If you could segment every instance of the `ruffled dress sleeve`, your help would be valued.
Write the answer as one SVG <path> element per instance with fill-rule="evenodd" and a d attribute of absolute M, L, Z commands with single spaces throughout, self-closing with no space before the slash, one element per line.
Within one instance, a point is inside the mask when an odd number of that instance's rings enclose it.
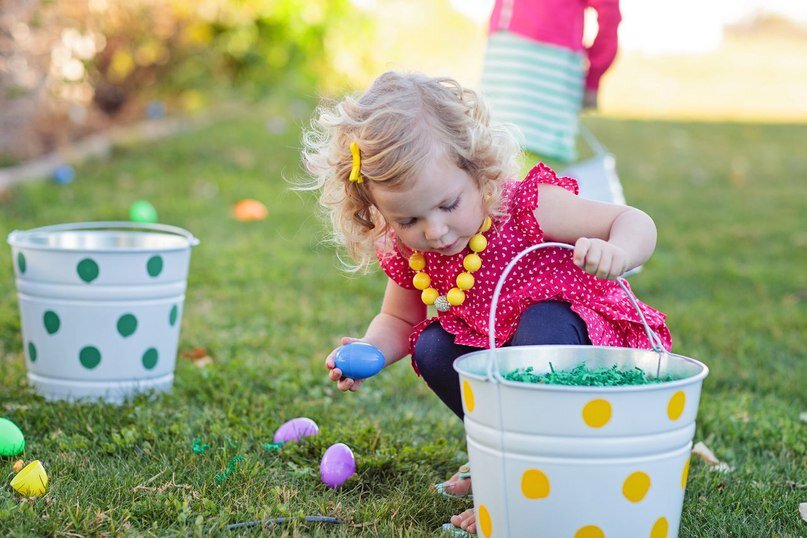
<path fill-rule="evenodd" d="M 534 166 L 522 181 L 512 183 L 506 195 L 508 199 L 508 209 L 514 220 L 516 225 L 526 238 L 533 243 L 539 243 L 544 241 L 544 234 L 534 214 L 539 205 L 539 196 L 538 185 L 543 184 L 557 185 L 577 195 L 579 194 L 579 186 L 574 178 L 559 176 L 550 168 L 541 162 Z"/>
<path fill-rule="evenodd" d="M 376 254 L 380 267 L 389 278 L 404 289 L 414 290 L 415 288 L 412 282 L 414 271 L 408 266 L 408 261 L 399 251 L 397 247 L 397 237 L 391 230 L 376 240 L 375 245 Z"/>
<path fill-rule="evenodd" d="M 554 248 L 541 251 L 539 267 L 543 267 L 535 286 L 525 289 L 522 294 L 529 297 L 531 303 L 546 300 L 559 300 L 570 303 L 572 308 L 586 323 L 589 337 L 593 345 L 641 348 L 650 348 L 650 343 L 646 335 L 639 315 L 617 282 L 602 280 L 583 272 L 573 264 L 571 250 Z M 572 178 L 559 176 L 543 163 L 539 163 L 528 174 L 525 179 L 511 185 L 508 208 L 513 217 L 514 225 L 531 245 L 544 242 L 544 234 L 535 215 L 540 203 L 538 188 L 540 184 L 550 184 L 559 186 L 577 195 L 579 191 L 578 182 Z M 671 345 L 671 335 L 664 323 L 666 315 L 639 301 L 640 308 L 651 328 L 659 335 L 665 348 L 669 349 Z"/>

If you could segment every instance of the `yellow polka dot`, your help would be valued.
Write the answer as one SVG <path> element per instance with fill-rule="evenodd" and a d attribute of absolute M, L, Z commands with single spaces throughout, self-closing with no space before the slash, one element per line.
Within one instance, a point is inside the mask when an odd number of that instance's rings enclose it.
<path fill-rule="evenodd" d="M 577 530 L 573 538 L 605 538 L 605 534 L 599 527 L 592 525 L 588 525 Z"/>
<path fill-rule="evenodd" d="M 523 473 L 521 483 L 521 488 L 525 497 L 529 499 L 538 499 L 547 497 L 550 492 L 550 484 L 546 475 L 541 471 L 537 469 L 529 469 Z"/>
<path fill-rule="evenodd" d="M 463 395 L 466 408 L 469 413 L 474 411 L 475 406 L 474 394 L 470 384 L 467 380 L 463 380 Z"/>
<path fill-rule="evenodd" d="M 490 514 L 486 507 L 484 505 L 480 505 L 478 511 L 478 515 L 479 527 L 484 537 L 490 537 L 492 534 L 492 522 Z"/>
<path fill-rule="evenodd" d="M 684 391 L 678 391 L 670 398 L 667 409 L 667 413 L 669 418 L 674 421 L 678 419 L 683 412 L 685 405 L 686 401 L 686 397 Z"/>
<path fill-rule="evenodd" d="M 584 406 L 582 414 L 585 422 L 588 426 L 595 428 L 602 427 L 610 421 L 612 412 L 610 403 L 603 399 L 596 399 L 589 402 Z"/>
<path fill-rule="evenodd" d="M 651 485 L 651 479 L 645 472 L 637 471 L 628 476 L 626 480 L 624 481 L 622 491 L 626 499 L 634 503 L 640 502 L 646 495 Z"/>
<path fill-rule="evenodd" d="M 660 517 L 654 524 L 650 534 L 650 538 L 667 538 L 669 529 L 669 525 L 667 519 L 664 517 Z"/>
<path fill-rule="evenodd" d="M 684 488 L 685 490 L 688 477 L 688 474 L 690 466 L 690 460 L 688 457 L 687 459 L 684 466 L 681 477 L 681 486 L 683 490 Z"/>

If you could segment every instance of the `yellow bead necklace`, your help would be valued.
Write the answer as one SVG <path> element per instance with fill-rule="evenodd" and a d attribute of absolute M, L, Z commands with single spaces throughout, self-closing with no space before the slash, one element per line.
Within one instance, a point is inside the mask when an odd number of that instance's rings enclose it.
<path fill-rule="evenodd" d="M 421 296 L 422 302 L 427 305 L 434 305 L 439 312 L 447 312 L 451 306 L 459 306 L 463 304 L 466 298 L 466 292 L 473 287 L 475 280 L 472 274 L 481 268 L 482 262 L 479 254 L 487 248 L 487 240 L 482 234 L 490 229 L 492 222 L 490 216 L 485 218 L 479 230 L 469 241 L 468 245 L 472 252 L 463 258 L 463 266 L 465 271 L 456 276 L 456 287 L 451 288 L 446 295 L 440 295 L 437 289 L 431 286 L 431 277 L 425 272 L 426 262 L 424 255 L 415 250 L 409 258 L 409 267 L 416 272 L 412 281 L 415 288 L 422 291 Z"/>

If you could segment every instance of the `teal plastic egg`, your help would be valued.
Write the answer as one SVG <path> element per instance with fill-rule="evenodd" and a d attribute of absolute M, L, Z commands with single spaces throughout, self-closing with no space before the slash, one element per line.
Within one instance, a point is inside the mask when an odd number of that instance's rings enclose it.
<path fill-rule="evenodd" d="M 10 420 L 5 418 L 0 418 L 0 456 L 15 456 L 23 452 L 25 445 L 25 440 L 22 432 L 18 426 Z"/>

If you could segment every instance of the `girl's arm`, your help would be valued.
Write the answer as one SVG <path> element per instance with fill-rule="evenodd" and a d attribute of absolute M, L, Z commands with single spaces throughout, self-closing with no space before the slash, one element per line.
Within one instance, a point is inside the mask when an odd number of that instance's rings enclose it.
<path fill-rule="evenodd" d="M 597 35 L 592 44 L 586 51 L 589 62 L 589 67 L 585 81 L 585 89 L 596 93 L 599 87 L 600 79 L 613 62 L 616 56 L 618 48 L 618 26 L 621 20 L 621 15 L 618 0 L 588 0 L 587 4 L 595 9 L 597 16 L 597 24 L 598 30 Z"/>
<path fill-rule="evenodd" d="M 656 228 L 652 219 L 642 211 L 632 207 L 596 202 L 580 198 L 563 188 L 553 185 L 542 184 L 538 186 L 539 202 L 535 215 L 542 228 L 546 240 L 575 244 L 574 262 L 587 272 L 602 278 L 613 279 L 627 271 L 646 262 L 654 252 L 656 241 Z"/>
<path fill-rule="evenodd" d="M 420 292 L 416 290 L 408 290 L 401 287 L 391 280 L 388 281 L 381 309 L 371 322 L 364 336 L 361 340 L 377 347 L 385 357 L 385 367 L 399 360 L 408 354 L 409 346 L 408 342 L 412 327 L 426 318 L 426 306 L 420 299 Z M 343 391 L 354 391 L 358 390 L 363 381 L 342 377 L 341 369 L 335 368 L 334 360 L 335 348 L 326 359 L 325 365 L 329 372 L 329 378 L 337 383 L 337 387 Z M 344 345 L 357 340 L 349 337 L 343 337 L 340 343 Z"/>
<path fill-rule="evenodd" d="M 426 315 L 426 306 L 420 299 L 421 291 L 405 289 L 390 279 L 387 284 L 381 310 L 370 323 L 362 340 L 371 344 L 381 350 L 385 358 L 385 367 L 398 361 L 409 353 L 409 336 L 413 327 L 425 319 Z"/>

